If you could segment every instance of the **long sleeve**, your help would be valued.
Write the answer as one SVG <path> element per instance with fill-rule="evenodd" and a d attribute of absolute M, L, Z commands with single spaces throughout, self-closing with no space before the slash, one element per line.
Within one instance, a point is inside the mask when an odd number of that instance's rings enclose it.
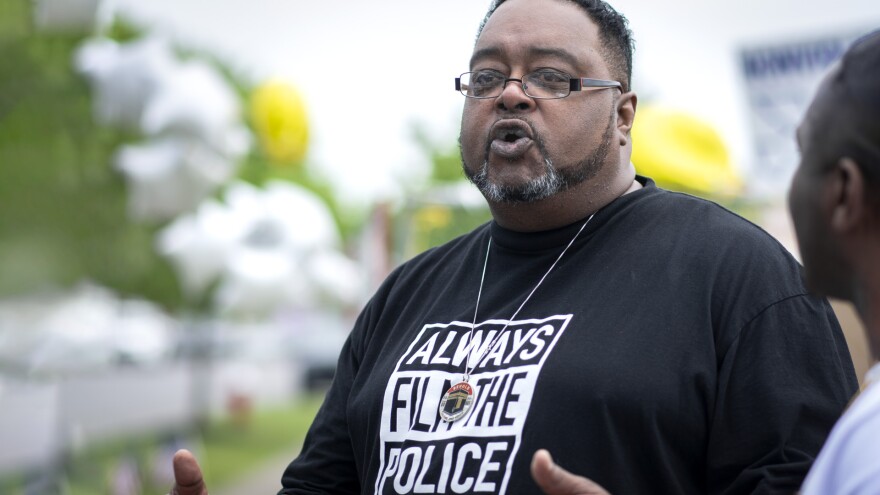
<path fill-rule="evenodd" d="M 346 341 L 339 358 L 335 375 L 330 388 L 306 436 L 301 454 L 287 467 L 282 477 L 282 489 L 278 494 L 360 494 L 360 485 L 354 457 L 346 411 L 352 385 L 358 369 L 358 362 L 353 351 L 353 337 L 357 328 Z"/>

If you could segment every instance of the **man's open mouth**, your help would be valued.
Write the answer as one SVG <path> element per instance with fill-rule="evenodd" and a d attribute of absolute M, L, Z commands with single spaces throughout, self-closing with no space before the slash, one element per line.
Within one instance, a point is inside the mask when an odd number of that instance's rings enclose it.
<path fill-rule="evenodd" d="M 526 151 L 532 145 L 533 141 L 531 128 L 523 120 L 511 119 L 497 122 L 493 128 L 491 134 L 490 151 L 506 158 L 516 158 L 522 156 Z"/>

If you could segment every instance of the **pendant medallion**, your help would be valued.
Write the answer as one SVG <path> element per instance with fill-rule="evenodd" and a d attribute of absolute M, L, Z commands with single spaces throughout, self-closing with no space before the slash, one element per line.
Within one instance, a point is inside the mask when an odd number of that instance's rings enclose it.
<path fill-rule="evenodd" d="M 468 412 L 474 401 L 475 395 L 473 388 L 466 382 L 462 381 L 454 385 L 443 395 L 439 408 L 439 413 L 442 419 L 447 422 L 453 422 L 461 418 Z"/>

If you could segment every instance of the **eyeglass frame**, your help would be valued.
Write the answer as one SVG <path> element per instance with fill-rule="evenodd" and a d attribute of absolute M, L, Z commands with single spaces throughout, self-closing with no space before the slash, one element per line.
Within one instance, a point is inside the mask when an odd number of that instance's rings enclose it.
<path fill-rule="evenodd" d="M 563 72 L 561 72 L 569 77 L 569 93 L 563 96 L 556 97 L 548 96 L 533 96 L 529 94 L 525 85 L 524 78 L 533 72 L 528 73 L 522 78 L 505 78 L 501 85 L 501 91 L 498 95 L 490 96 L 479 96 L 469 95 L 462 91 L 461 86 L 461 80 L 464 75 L 481 71 L 468 71 L 455 78 L 455 89 L 467 98 L 478 99 L 490 99 L 500 97 L 508 82 L 515 81 L 519 83 L 521 88 L 526 95 L 533 99 L 561 99 L 570 96 L 572 92 L 596 89 L 616 88 L 623 92 L 623 87 L 621 83 L 617 81 L 580 77 L 575 77 Z"/>

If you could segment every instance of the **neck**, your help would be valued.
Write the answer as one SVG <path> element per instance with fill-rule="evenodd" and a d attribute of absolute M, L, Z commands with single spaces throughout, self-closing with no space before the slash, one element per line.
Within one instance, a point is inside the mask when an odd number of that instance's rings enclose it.
<path fill-rule="evenodd" d="M 635 170 L 630 170 L 626 173 L 620 174 L 609 183 L 595 183 L 587 184 L 583 187 L 574 187 L 556 194 L 549 198 L 531 203 L 488 203 L 495 222 L 506 229 L 522 232 L 533 232 L 549 230 L 569 225 L 593 214 L 619 197 L 641 188 L 641 184 L 635 180 Z"/>

